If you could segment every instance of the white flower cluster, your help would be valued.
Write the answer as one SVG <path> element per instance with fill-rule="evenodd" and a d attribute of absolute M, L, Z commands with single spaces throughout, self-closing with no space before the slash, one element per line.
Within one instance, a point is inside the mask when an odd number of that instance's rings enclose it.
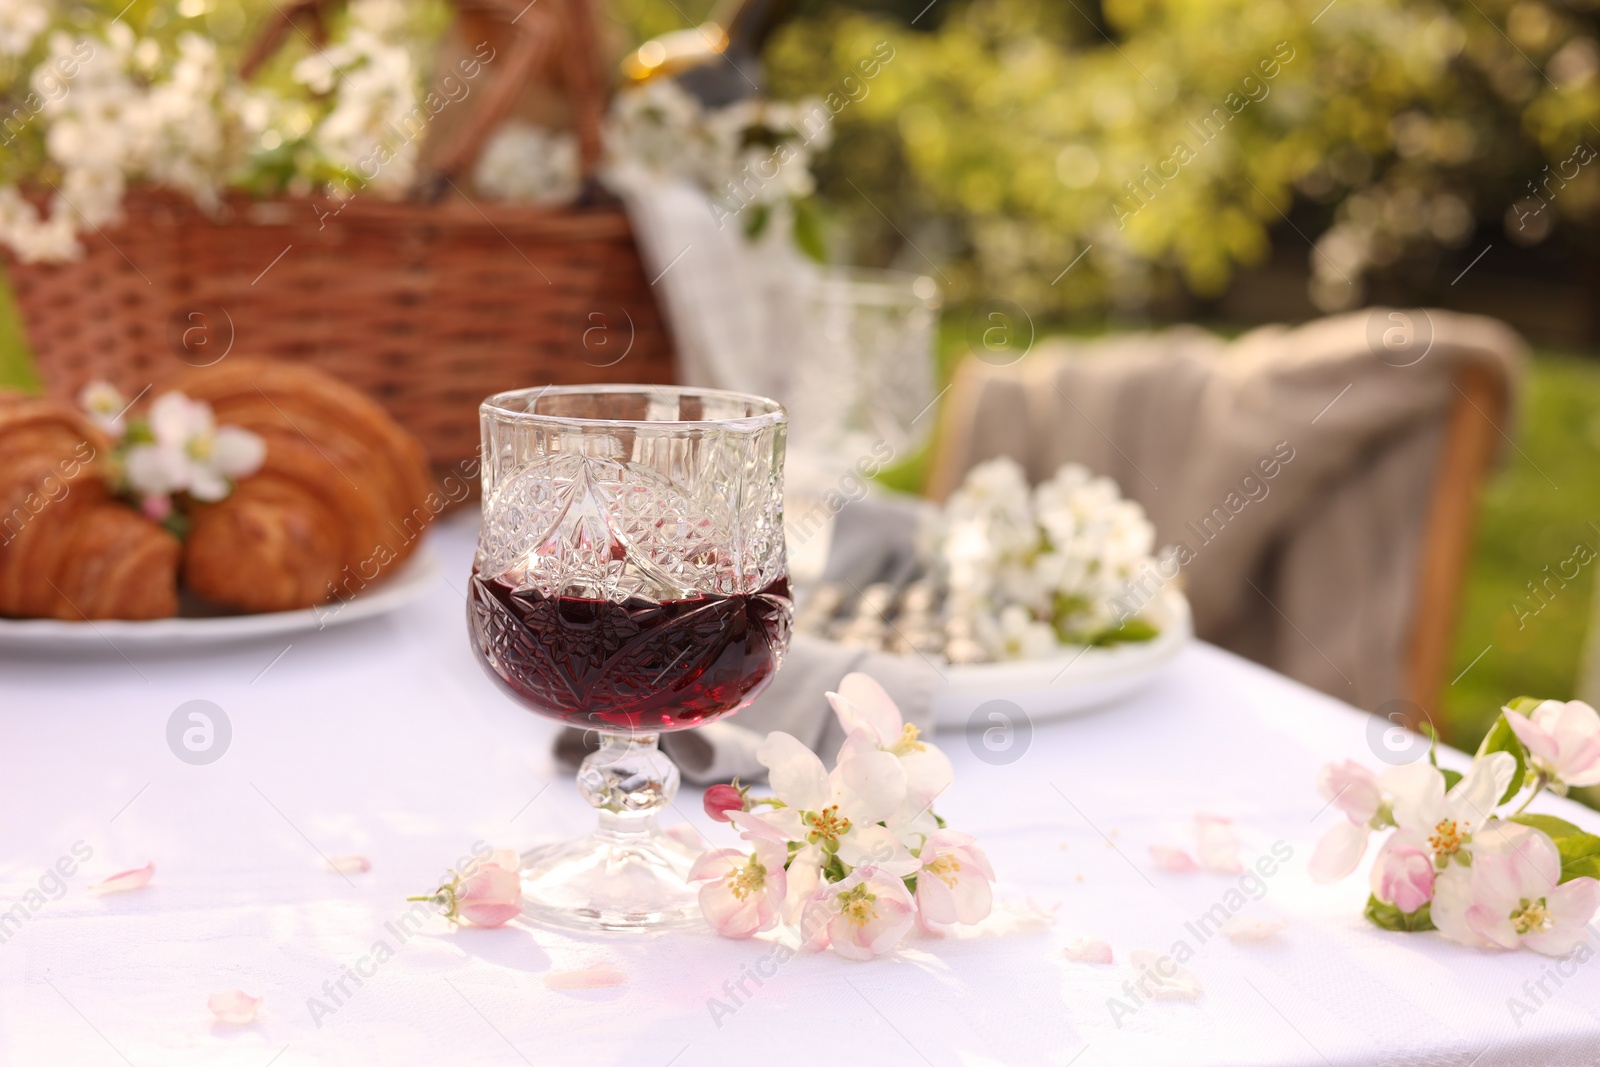
<path fill-rule="evenodd" d="M 222 187 L 246 175 L 253 155 L 306 135 L 310 152 L 296 166 L 317 173 L 350 169 L 381 151 L 382 166 L 373 184 L 396 195 L 408 186 L 415 168 L 416 143 L 406 140 L 401 120 L 412 115 L 419 95 L 418 73 L 408 50 L 395 42 L 405 10 L 402 0 L 355 0 L 346 39 L 297 63 L 294 77 L 314 92 L 332 93 L 332 104 L 320 122 L 311 122 L 293 102 L 264 89 L 246 88 L 225 78 L 214 41 L 196 33 L 183 33 L 167 51 L 154 38 L 140 37 L 123 21 L 110 22 L 99 37 L 76 37 L 55 31 L 29 77 L 48 160 L 62 175 L 44 212 L 12 186 L 0 186 L 0 240 L 25 262 L 70 260 L 81 253 L 77 234 L 116 222 L 127 187 L 135 181 L 180 190 L 205 207 L 216 205 Z M 21 54 L 43 28 L 32 3 L 9 0 L 0 16 L 0 53 Z"/>
<path fill-rule="evenodd" d="M 809 196 L 816 188 L 811 172 L 812 154 L 832 143 L 831 113 L 819 101 L 807 99 L 792 103 L 748 99 L 710 112 L 674 82 L 659 79 L 616 96 L 605 136 L 613 164 L 635 165 L 656 174 L 691 179 L 717 198 L 742 205 L 748 202 L 769 205 Z"/>
<path fill-rule="evenodd" d="M 1115 483 L 1076 464 L 1063 465 L 1052 478 L 1031 491 L 1021 466 L 1004 456 L 975 466 L 925 533 L 925 554 L 935 575 L 947 587 L 946 609 L 952 620 L 967 620 L 972 637 L 992 659 L 1029 659 L 1052 656 L 1062 644 L 1101 643 L 1118 638 L 1121 622 L 1112 602 L 1125 593 L 1129 582 L 1151 558 L 1155 532 L 1138 503 L 1123 499 Z"/>
<path fill-rule="evenodd" d="M 49 124 L 44 146 L 63 174 L 46 212 L 40 212 L 12 187 L 0 187 L 0 241 L 12 247 L 23 261 L 58 260 L 78 255 L 76 232 L 115 221 L 129 180 L 141 179 L 179 189 L 205 203 L 216 198 L 216 170 L 224 141 L 218 100 L 223 82 L 214 43 L 198 35 L 186 34 L 177 39 L 177 55 L 168 62 L 155 40 L 138 38 L 125 23 L 110 24 L 103 40 L 76 39 L 59 31 L 49 37 L 47 58 L 32 72 L 31 85 L 47 102 L 40 117 Z M 64 93 L 58 78 L 64 67 L 76 72 Z"/>
<path fill-rule="evenodd" d="M 553 205 L 566 204 L 578 195 L 581 182 L 579 151 L 576 139 L 571 133 L 550 131 L 527 122 L 511 121 L 498 131 L 486 146 L 474 172 L 474 187 L 484 195 L 503 201 Z"/>
<path fill-rule="evenodd" d="M 49 24 L 50 16 L 44 0 L 9 0 L 0 6 L 0 55 L 19 56 L 27 52 L 36 38 Z"/>
<path fill-rule="evenodd" d="M 344 40 L 301 60 L 294 68 L 294 78 L 317 93 L 334 93 L 334 106 L 310 134 L 310 144 L 323 160 L 338 170 L 357 173 L 377 191 L 397 195 L 408 189 L 415 175 L 420 141 L 418 134 L 420 85 L 418 69 L 403 41 L 406 13 L 402 0 L 358 0 L 350 5 L 350 25 Z"/>
<path fill-rule="evenodd" d="M 256 190 L 284 187 L 298 195 L 343 181 L 390 199 L 405 195 L 413 186 L 435 94 L 424 95 L 414 9 L 404 0 L 352 0 L 340 37 L 292 65 L 292 82 L 277 89 L 243 84 L 227 75 L 212 39 L 182 32 L 167 47 L 116 19 L 89 36 L 64 32 L 65 17 L 46 0 L 0 0 L 0 57 L 17 56 L 28 75 L 29 136 L 41 140 L 44 167 L 20 177 L 28 197 L 13 185 L 0 185 L 0 241 L 25 262 L 66 260 L 80 255 L 79 234 L 117 222 L 126 189 L 135 182 L 181 190 L 209 209 L 230 185 Z M 819 103 L 744 102 L 710 112 L 669 81 L 618 96 L 605 132 L 614 164 L 690 176 L 734 213 L 752 203 L 771 205 L 811 194 L 810 153 L 830 140 L 830 112 Z M 579 186 L 578 152 L 571 135 L 512 123 L 491 142 L 474 177 L 486 196 L 553 205 L 571 200 Z M 23 88 L 0 83 L 0 95 Z"/>

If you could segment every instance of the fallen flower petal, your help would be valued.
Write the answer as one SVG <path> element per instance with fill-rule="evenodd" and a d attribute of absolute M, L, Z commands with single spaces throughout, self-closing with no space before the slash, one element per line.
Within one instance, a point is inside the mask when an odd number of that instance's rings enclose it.
<path fill-rule="evenodd" d="M 1148 989 L 1154 999 L 1177 999 L 1194 1000 L 1203 995 L 1204 988 L 1197 976 L 1179 965 L 1172 957 L 1141 949 L 1134 949 L 1130 954 L 1131 963 L 1140 976 L 1136 983 L 1141 990 Z"/>
<path fill-rule="evenodd" d="M 1153 845 L 1148 849 L 1152 858 L 1160 868 L 1171 871 L 1190 872 L 1198 870 L 1200 865 L 1185 851 L 1172 846 L 1162 845 Z"/>
<path fill-rule="evenodd" d="M 1280 918 L 1248 918 L 1236 915 L 1223 924 L 1220 928 L 1234 942 L 1257 942 L 1271 939 L 1288 926 L 1288 921 Z"/>
<path fill-rule="evenodd" d="M 544 977 L 545 988 L 556 990 L 568 990 L 606 988 L 624 984 L 629 980 L 626 973 L 612 966 L 602 964 L 593 967 L 564 971 L 549 971 Z"/>
<path fill-rule="evenodd" d="M 1239 858 L 1240 843 L 1231 819 L 1201 813 L 1196 816 L 1196 826 L 1199 860 L 1202 866 L 1214 871 L 1233 874 L 1241 873 L 1243 868 Z"/>
<path fill-rule="evenodd" d="M 144 867 L 120 872 L 111 876 L 103 881 L 89 886 L 88 889 L 101 895 L 129 891 L 145 887 L 152 879 L 155 869 L 153 861 Z"/>
<path fill-rule="evenodd" d="M 371 861 L 365 856 L 360 854 L 349 854 L 333 857 L 327 862 L 331 872 L 343 874 L 356 873 L 366 873 L 372 869 Z"/>
<path fill-rule="evenodd" d="M 254 1021 L 259 1007 L 264 998 L 252 997 L 240 990 L 234 990 L 211 994 L 207 1003 L 209 1009 L 215 1017 L 216 1021 L 231 1025 L 246 1025 Z"/>
<path fill-rule="evenodd" d="M 1109 944 L 1100 940 L 1080 937 L 1068 943 L 1063 951 L 1067 959 L 1085 963 L 1110 964 L 1113 960 L 1113 951 Z"/>

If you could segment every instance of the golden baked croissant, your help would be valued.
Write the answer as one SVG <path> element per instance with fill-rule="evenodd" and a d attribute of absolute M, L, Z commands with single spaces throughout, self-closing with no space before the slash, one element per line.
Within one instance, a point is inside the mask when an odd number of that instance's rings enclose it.
<path fill-rule="evenodd" d="M 111 446 L 87 419 L 69 407 L 49 400 L 0 391 L 0 615 L 74 620 L 163 618 L 176 614 L 179 543 L 172 535 L 110 494 L 103 479 L 102 466 Z"/>
<path fill-rule="evenodd" d="M 238 481 L 227 499 L 191 508 L 182 573 L 188 589 L 207 600 L 249 612 L 292 610 L 348 597 L 388 573 L 413 550 L 424 527 L 444 504 L 434 491 L 424 450 L 372 399 L 315 369 L 291 363 L 231 358 L 216 365 L 184 372 L 166 387 L 212 405 L 217 426 L 237 426 L 263 437 L 267 449 L 260 470 Z"/>

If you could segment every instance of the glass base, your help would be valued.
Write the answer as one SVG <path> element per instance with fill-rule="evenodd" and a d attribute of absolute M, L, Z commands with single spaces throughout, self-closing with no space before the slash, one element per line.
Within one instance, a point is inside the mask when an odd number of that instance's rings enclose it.
<path fill-rule="evenodd" d="M 686 878 L 698 854 L 665 834 L 615 834 L 602 831 L 571 841 L 536 848 L 522 855 L 523 915 L 532 920 L 571 929 L 600 930 L 661 929 L 702 924 L 697 887 L 690 885 Z"/>
<path fill-rule="evenodd" d="M 599 830 L 579 839 L 538 847 L 522 854 L 523 915 L 533 921 L 578 930 L 653 930 L 702 924 L 697 888 L 686 879 L 699 853 L 658 829 L 655 816 L 668 806 L 680 783 L 676 767 L 659 749 L 656 736 L 602 735 L 600 748 L 584 759 L 577 776 L 580 793 L 599 811 Z"/>

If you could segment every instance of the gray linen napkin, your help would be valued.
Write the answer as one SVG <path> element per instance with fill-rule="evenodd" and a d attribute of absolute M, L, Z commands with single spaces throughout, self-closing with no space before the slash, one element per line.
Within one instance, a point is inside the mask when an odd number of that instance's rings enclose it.
<path fill-rule="evenodd" d="M 853 648 L 808 635 L 795 635 L 785 662 L 765 691 L 737 715 L 699 728 L 663 735 L 662 746 L 687 781 L 702 785 L 725 782 L 736 776 L 746 782 L 763 779 L 766 770 L 755 758 L 755 749 L 770 731 L 783 731 L 795 736 L 831 764 L 845 735 L 825 697 L 849 673 L 860 670 L 873 676 L 896 701 L 906 721 L 926 732 L 931 730 L 933 693 L 940 679 L 933 667 L 921 658 Z M 823 581 L 861 588 L 876 581 L 902 585 L 917 574 L 914 545 L 918 501 L 876 496 L 849 504 L 837 516 Z M 569 729 L 557 738 L 556 755 L 561 762 L 574 767 L 597 741 L 592 733 Z"/>

